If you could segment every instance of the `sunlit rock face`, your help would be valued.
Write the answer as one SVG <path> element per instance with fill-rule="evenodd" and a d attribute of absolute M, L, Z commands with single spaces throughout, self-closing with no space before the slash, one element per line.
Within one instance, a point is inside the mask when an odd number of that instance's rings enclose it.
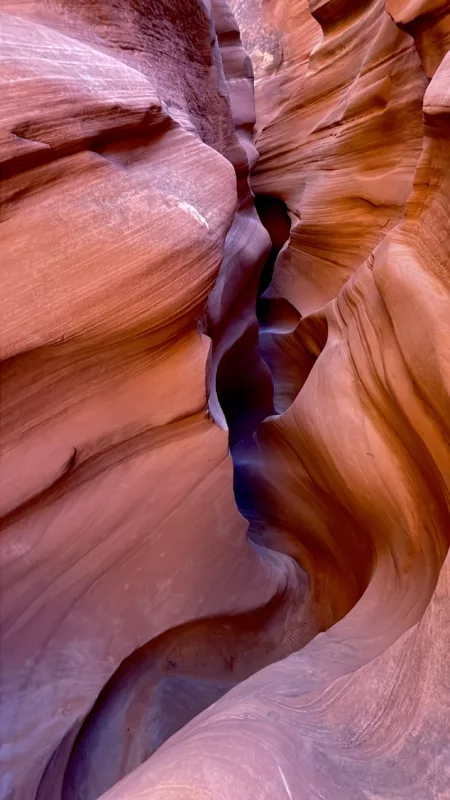
<path fill-rule="evenodd" d="M 1 798 L 5 800 L 236 800 L 317 800 L 447 800 L 450 796 L 449 688 L 450 592 L 449 534 L 450 434 L 450 13 L 447 2 L 248 0 L 54 0 L 2 3 L 0 7 L 2 332 L 1 439 Z"/>
<path fill-rule="evenodd" d="M 257 156 L 251 134 L 254 121 L 251 68 L 229 10 L 200 3 L 77 3 L 3 3 L 1 19 L 2 131 L 2 413 L 2 721 L 3 735 L 1 796 L 16 799 L 95 798 L 149 756 L 162 741 L 238 681 L 310 640 L 318 628 L 302 620 L 302 601 L 308 589 L 306 574 L 288 557 L 259 548 L 246 538 L 246 524 L 235 505 L 226 424 L 216 394 L 216 373 L 229 349 L 248 365 L 233 390 L 250 398 L 245 381 L 262 404 L 247 403 L 247 431 L 272 410 L 272 378 L 257 349 L 256 290 L 271 240 L 255 212 L 247 175 Z"/>

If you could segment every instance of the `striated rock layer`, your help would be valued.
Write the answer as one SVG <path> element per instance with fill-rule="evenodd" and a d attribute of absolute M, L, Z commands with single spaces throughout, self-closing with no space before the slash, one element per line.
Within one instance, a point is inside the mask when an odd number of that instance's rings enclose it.
<path fill-rule="evenodd" d="M 2 330 L 2 504 L 1 799 L 14 800 L 245 798 L 447 800 L 450 796 L 449 690 L 450 590 L 449 536 L 450 230 L 450 12 L 443 2 L 258 0 L 212 0 L 29 1 L 0 4 L 3 297 Z"/>
<path fill-rule="evenodd" d="M 159 743 L 238 680 L 310 639 L 317 629 L 291 616 L 308 587 L 304 574 L 289 558 L 258 548 L 246 539 L 246 525 L 234 503 L 227 433 L 213 421 L 207 405 L 207 382 L 214 384 L 221 357 L 250 331 L 256 342 L 255 289 L 270 240 L 254 210 L 247 175 L 256 155 L 250 133 L 253 122 L 249 64 L 226 8 L 213 11 L 199 3 L 105 3 L 3 3 L 1 12 L 2 138 L 3 173 L 1 230 L 3 255 L 2 404 L 2 760 L 1 797 L 15 798 L 94 798 L 147 757 Z M 269 371 L 245 340 L 239 352 L 253 367 L 254 378 L 271 387 Z M 153 699 L 162 706 L 152 730 L 144 705 Z M 248 623 L 245 613 L 267 607 L 264 618 Z M 270 389 L 267 398 L 258 419 L 272 410 Z M 220 54 L 220 38 L 225 40 L 228 61 Z M 234 330 L 222 320 L 237 319 Z M 109 692 L 121 680 L 121 690 Z"/>

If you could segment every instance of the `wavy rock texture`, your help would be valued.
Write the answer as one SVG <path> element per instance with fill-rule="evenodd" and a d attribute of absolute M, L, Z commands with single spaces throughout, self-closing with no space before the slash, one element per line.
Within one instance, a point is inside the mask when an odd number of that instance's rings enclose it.
<path fill-rule="evenodd" d="M 107 800 L 246 798 L 447 800 L 450 796 L 449 697 L 450 565 L 448 557 L 450 332 L 449 328 L 450 50 L 448 9 L 440 2 L 343 2 L 236 0 L 230 2 L 254 65 L 258 161 L 252 138 L 254 119 L 251 71 L 234 18 L 224 2 L 80 2 L 2 3 L 2 239 L 5 261 L 2 411 L 4 520 L 2 534 L 2 798 L 47 800 Z M 250 538 L 233 498 L 227 426 L 233 448 L 236 498 L 250 525 Z M 255 213 L 247 175 L 253 166 L 251 184 L 265 229 Z"/>
<path fill-rule="evenodd" d="M 171 733 L 244 676 L 311 639 L 317 629 L 293 613 L 308 587 L 303 571 L 283 556 L 259 549 L 246 539 L 246 525 L 234 503 L 227 433 L 214 424 L 208 411 L 206 381 L 216 373 L 223 352 L 238 343 L 248 329 L 257 343 L 256 290 L 269 239 L 253 208 L 247 173 L 256 156 L 251 137 L 253 107 L 248 63 L 229 12 L 217 7 L 218 40 L 225 39 L 228 86 L 210 8 L 198 3 L 160 3 L 3 3 L 1 12 L 2 136 L 3 181 L 1 229 L 3 260 L 2 401 L 2 760 L 1 797 L 15 798 L 95 798 L 145 758 Z M 255 377 L 271 387 L 270 372 L 246 341 L 240 351 L 253 366 Z M 235 301 L 238 332 L 222 323 Z M 160 709 L 152 728 L 142 698 Z M 245 614 L 260 607 L 266 611 L 250 625 Z M 270 390 L 267 405 L 259 419 L 272 410 Z"/>

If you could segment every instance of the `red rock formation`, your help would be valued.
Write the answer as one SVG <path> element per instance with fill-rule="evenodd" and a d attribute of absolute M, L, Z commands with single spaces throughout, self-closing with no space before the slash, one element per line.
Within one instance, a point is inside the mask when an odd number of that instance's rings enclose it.
<path fill-rule="evenodd" d="M 448 549 L 450 332 L 449 327 L 450 64 L 447 3 L 432 2 L 316 2 L 233 0 L 232 4 L 255 68 L 258 160 L 251 183 L 272 241 L 273 279 L 261 277 L 261 349 L 274 378 L 275 397 L 257 348 L 256 296 L 269 242 L 254 212 L 247 171 L 255 164 L 251 75 L 235 22 L 224 3 L 76 2 L 2 3 L 1 53 L 4 180 L 1 225 L 4 258 L 2 411 L 4 520 L 2 534 L 2 795 L 9 800 L 92 800 L 142 762 L 141 766 L 104 795 L 105 800 L 243 798 L 446 800 L 449 796 L 449 665 L 450 594 Z M 250 522 L 250 540 L 233 498 L 225 415 L 235 447 L 238 500 Z"/>
<path fill-rule="evenodd" d="M 114 731 L 116 752 L 124 748 L 122 763 L 99 775 L 96 757 L 90 779 L 82 772 L 76 786 L 77 765 L 69 767 L 68 788 L 62 783 L 68 757 L 84 746 L 73 744 L 99 693 L 125 659 L 170 629 L 185 640 L 184 624 L 211 617 L 239 614 L 285 597 L 288 609 L 306 583 L 298 568 L 284 557 L 259 550 L 245 539 L 246 525 L 235 506 L 227 435 L 209 417 L 205 384 L 210 342 L 196 330 L 208 296 L 211 317 L 216 309 L 211 295 L 221 263 L 262 262 L 268 238 L 253 210 L 245 173 L 253 153 L 238 142 L 210 13 L 197 2 L 175 8 L 170 4 L 66 3 L 3 4 L 1 22 L 3 166 L 2 221 L 3 282 L 2 379 L 2 687 L 3 759 L 2 796 L 14 798 L 96 796 L 143 759 L 141 754 L 125 756 L 135 732 L 120 716 Z M 233 682 L 306 640 L 270 607 L 257 648 L 262 652 L 252 667 L 245 664 L 246 638 L 237 646 L 228 633 L 223 646 L 226 669 L 212 668 L 212 677 Z M 236 178 L 230 159 L 237 168 L 242 209 L 236 215 Z M 195 671 L 196 656 L 191 653 L 182 675 Z M 144 754 L 152 751 L 152 741 L 145 741 Z M 125 701 L 132 704 L 133 688 Z"/>

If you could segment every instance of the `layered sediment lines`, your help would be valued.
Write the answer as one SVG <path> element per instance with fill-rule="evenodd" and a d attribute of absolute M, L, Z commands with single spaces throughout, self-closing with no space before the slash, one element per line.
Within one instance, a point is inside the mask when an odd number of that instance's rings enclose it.
<path fill-rule="evenodd" d="M 270 239 L 254 213 L 247 173 L 256 156 L 251 140 L 252 104 L 249 68 L 234 25 L 232 59 L 221 59 L 219 41 L 228 37 L 227 16 L 217 7 L 218 38 L 211 9 L 199 3 L 1 3 L 2 144 L 3 180 L 0 234 L 2 243 L 2 600 L 2 760 L 1 796 L 15 799 L 96 797 L 144 759 L 170 734 L 231 686 L 266 663 L 303 645 L 316 631 L 302 632 L 292 614 L 308 588 L 304 573 L 289 559 L 254 546 L 246 537 L 246 525 L 234 502 L 227 431 L 215 424 L 208 407 L 208 381 L 220 363 L 221 353 L 240 337 L 221 332 L 226 314 L 254 265 L 253 290 L 240 300 L 235 318 L 247 307 L 256 345 L 255 291 Z M 156 729 L 140 712 L 139 695 L 156 698 Z M 253 622 L 261 636 L 249 635 L 245 613 L 268 607 L 264 618 Z M 268 371 L 255 350 L 254 365 L 271 387 Z M 117 697 L 101 690 L 121 683 Z M 188 626 L 207 619 L 201 634 Z M 159 638 L 169 631 L 174 636 L 161 648 Z"/>
<path fill-rule="evenodd" d="M 353 7 L 333 22 L 331 4 L 321 4 L 316 14 L 324 29 L 323 41 L 316 45 L 297 97 L 291 96 L 292 108 L 306 111 L 305 95 L 321 73 L 342 80 L 339 65 L 354 49 L 361 57 L 336 103 L 340 113 L 323 126 L 320 92 L 311 110 L 318 131 L 301 127 L 301 119 L 283 105 L 256 140 L 261 153 L 252 186 L 285 202 L 292 223 L 291 236 L 278 257 L 267 299 L 289 301 L 303 317 L 291 333 L 279 333 L 285 319 L 274 316 L 273 329 L 262 334 L 262 347 L 274 372 L 275 393 L 285 405 L 284 413 L 263 423 L 250 443 L 241 442 L 235 451 L 253 536 L 290 553 L 308 568 L 320 611 L 340 620 L 299 652 L 253 676 L 187 726 L 108 797 L 228 797 L 363 798 L 447 798 L 450 755 L 447 732 L 449 711 L 447 648 L 450 616 L 448 546 L 449 449 L 448 381 L 449 369 L 448 291 L 449 225 L 447 212 L 449 140 L 448 56 L 444 55 L 427 88 L 421 64 L 429 71 L 419 41 L 436 40 L 436 16 L 444 30 L 443 12 L 414 21 L 402 19 L 402 31 L 396 31 L 382 4 L 366 4 L 357 36 L 358 10 Z M 396 72 L 395 93 L 386 95 L 378 109 L 355 104 L 361 86 L 375 70 L 386 86 Z M 358 215 L 368 197 L 360 197 L 362 184 L 380 192 L 369 214 Z M 318 227 L 306 248 L 309 215 Z M 292 142 L 284 165 L 276 158 L 276 124 L 281 160 Z M 328 185 L 319 173 L 328 154 Z M 301 158 L 318 164 L 305 173 Z M 335 253 L 324 268 L 323 249 Z M 351 124 L 346 126 L 346 114 L 354 102 Z M 352 45 L 345 46 L 346 34 L 353 30 Z M 313 149 L 320 139 L 322 158 Z M 357 201 L 349 202 L 351 184 Z M 277 352 L 284 356 L 281 370 Z"/>
<path fill-rule="evenodd" d="M 238 25 L 225 3 L 49 2 L 1 3 L 1 155 L 4 169 L 0 229 L 4 262 L 2 353 L 2 769 L 0 796 L 11 800 L 107 800 L 247 798 L 447 800 L 450 762 L 448 735 L 450 603 L 449 525 L 450 239 L 450 31 L 447 4 L 436 2 L 331 2 L 231 0 Z M 255 71 L 256 149 L 253 140 L 252 67 L 240 42 L 239 30 Z M 233 448 L 236 496 L 250 529 L 235 505 L 229 440 Z M 262 272 L 272 237 L 273 276 Z M 254 210 L 252 189 L 258 196 L 266 232 Z"/>

